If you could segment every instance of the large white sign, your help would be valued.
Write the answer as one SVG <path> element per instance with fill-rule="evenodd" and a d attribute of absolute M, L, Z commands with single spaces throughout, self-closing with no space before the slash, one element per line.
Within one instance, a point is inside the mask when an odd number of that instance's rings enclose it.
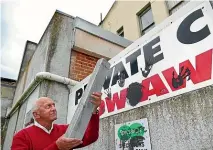
<path fill-rule="evenodd" d="M 120 124 L 116 124 L 115 127 L 115 149 L 118 150 L 151 150 L 150 137 L 149 133 L 148 122 L 146 118 L 138 120 L 137 120 Z"/>
<path fill-rule="evenodd" d="M 102 104 L 100 108 L 100 113 L 101 117 L 105 117 L 155 102 L 194 90 L 213 84 L 212 74 L 213 32 L 213 11 L 209 2 L 189 2 L 186 6 L 145 35 L 136 41 L 119 54 L 110 60 L 111 65 L 111 69 L 106 76 L 105 83 L 102 90 L 103 96 Z M 88 77 L 72 89 L 69 101 L 68 123 L 69 122 L 77 106 L 86 87 L 89 77 Z"/>

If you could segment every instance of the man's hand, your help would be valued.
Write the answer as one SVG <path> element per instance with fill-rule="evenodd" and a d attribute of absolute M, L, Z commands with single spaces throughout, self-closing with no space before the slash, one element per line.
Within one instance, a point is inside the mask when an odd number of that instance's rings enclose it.
<path fill-rule="evenodd" d="M 69 150 L 76 147 L 84 142 L 80 141 L 82 140 L 71 138 L 67 138 L 63 136 L 61 136 L 56 142 L 56 144 L 59 150 Z"/>
<path fill-rule="evenodd" d="M 94 106 L 93 114 L 96 114 L 97 109 L 101 104 L 101 97 L 102 93 L 98 92 L 95 92 L 90 96 L 94 99 L 90 101 L 92 102 L 90 103 L 93 103 L 95 107 Z"/>

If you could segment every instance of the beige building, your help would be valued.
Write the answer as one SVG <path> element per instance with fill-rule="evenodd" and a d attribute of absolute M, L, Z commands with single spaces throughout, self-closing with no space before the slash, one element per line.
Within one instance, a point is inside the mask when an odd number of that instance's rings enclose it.
<path fill-rule="evenodd" d="M 153 0 L 148 0 L 132 1 L 128 0 L 130 1 L 115 1 L 114 3 L 105 17 L 100 23 L 99 26 L 100 26 L 106 30 L 107 30 L 124 37 L 125 38 L 134 41 L 146 33 L 159 24 L 165 19 L 169 16 L 171 15 L 177 10 L 188 2 L 189 1 L 175 0 L 177 1 Z"/>

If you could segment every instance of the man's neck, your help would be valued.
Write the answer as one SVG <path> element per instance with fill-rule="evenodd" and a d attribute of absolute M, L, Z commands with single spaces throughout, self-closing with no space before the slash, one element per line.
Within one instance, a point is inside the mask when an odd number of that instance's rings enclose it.
<path fill-rule="evenodd" d="M 38 120 L 35 121 L 40 124 L 40 125 L 44 127 L 49 131 L 50 130 L 52 126 L 52 122 L 49 122 Z"/>

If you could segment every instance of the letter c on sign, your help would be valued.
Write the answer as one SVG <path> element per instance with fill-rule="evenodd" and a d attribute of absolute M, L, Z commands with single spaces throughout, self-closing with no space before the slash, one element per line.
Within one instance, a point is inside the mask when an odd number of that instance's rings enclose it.
<path fill-rule="evenodd" d="M 177 38 L 181 43 L 186 44 L 192 44 L 200 41 L 204 39 L 209 35 L 210 35 L 210 31 L 208 25 L 207 25 L 200 30 L 196 32 L 191 32 L 190 28 L 193 22 L 194 22 L 198 19 L 204 16 L 202 10 L 200 9 L 198 9 L 185 18 L 181 23 L 177 31 Z"/>

